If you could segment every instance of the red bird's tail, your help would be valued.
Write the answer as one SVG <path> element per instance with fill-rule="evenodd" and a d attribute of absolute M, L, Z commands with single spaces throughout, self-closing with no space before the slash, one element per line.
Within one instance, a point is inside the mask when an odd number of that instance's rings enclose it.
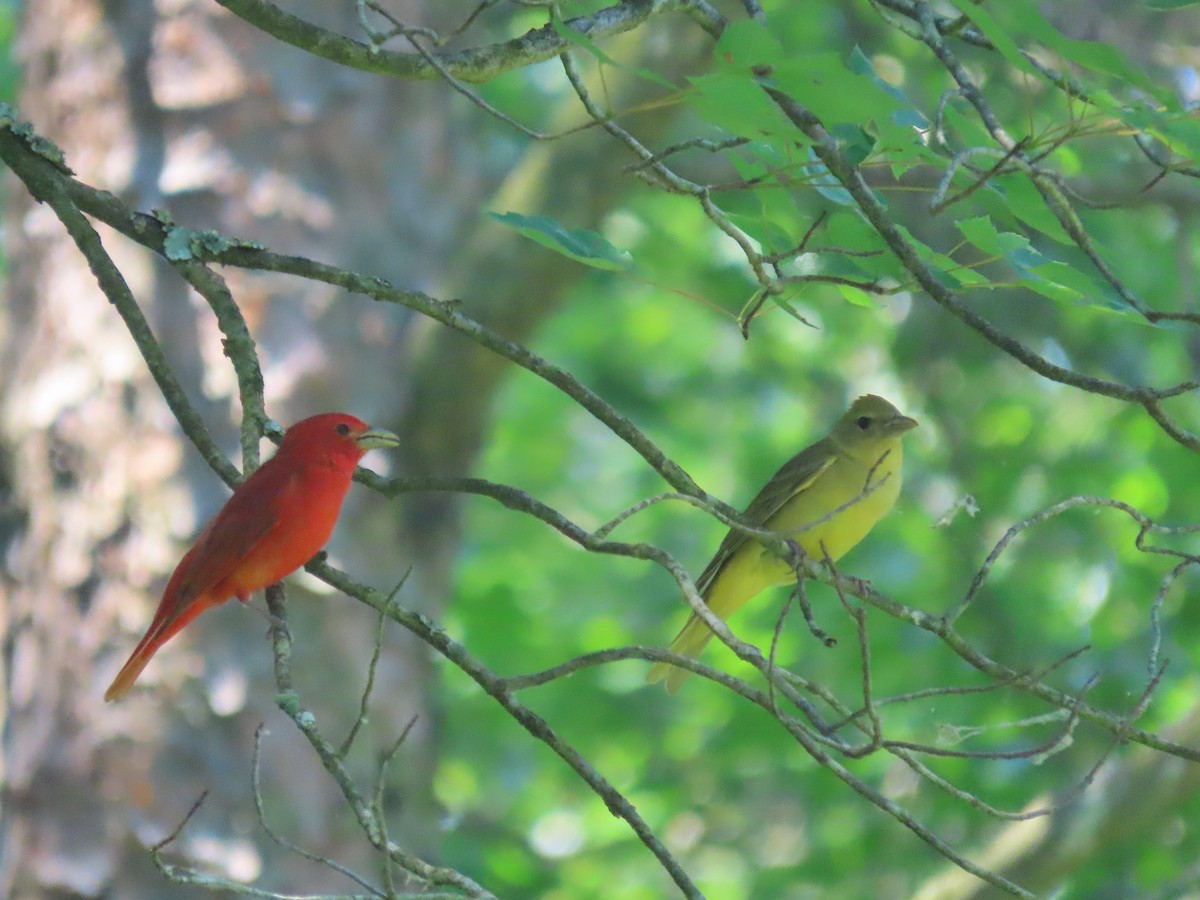
<path fill-rule="evenodd" d="M 109 702 L 119 699 L 128 692 L 158 649 L 201 613 L 211 605 L 201 597 L 187 607 L 177 616 L 173 618 L 164 617 L 160 620 L 156 618 L 125 664 L 104 694 L 104 701 Z"/>

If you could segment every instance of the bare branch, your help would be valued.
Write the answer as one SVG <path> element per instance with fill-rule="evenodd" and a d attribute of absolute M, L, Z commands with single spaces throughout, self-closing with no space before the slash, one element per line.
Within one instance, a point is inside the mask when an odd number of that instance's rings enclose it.
<path fill-rule="evenodd" d="M 265 0 L 218 0 L 221 6 L 268 34 L 310 53 L 348 67 L 390 77 L 410 79 L 434 79 L 442 76 L 421 54 L 397 52 L 342 36 L 314 25 Z M 470 83 L 486 82 L 501 74 L 553 58 L 573 46 L 548 24 L 517 38 L 492 45 L 437 55 L 442 67 L 457 80 Z M 570 19 L 563 24 L 595 41 L 636 29 L 650 19 L 675 10 L 709 19 L 709 29 L 720 29 L 724 20 L 710 18 L 708 4 L 682 0 L 649 0 L 645 3 L 626 0 L 587 16 Z"/>

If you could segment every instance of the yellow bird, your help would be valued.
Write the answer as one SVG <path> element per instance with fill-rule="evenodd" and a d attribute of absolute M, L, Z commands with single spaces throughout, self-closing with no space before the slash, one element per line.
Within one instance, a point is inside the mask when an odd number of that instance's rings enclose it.
<path fill-rule="evenodd" d="M 919 424 L 880 396 L 866 395 L 856 399 L 826 437 L 801 451 L 774 475 L 744 511 L 746 521 L 793 538 L 810 558 L 837 560 L 857 544 L 893 506 L 901 489 L 902 435 Z M 725 620 L 768 586 L 794 581 L 796 575 L 789 564 L 745 533 L 732 528 L 695 584 L 711 611 Z M 673 653 L 696 658 L 714 634 L 694 613 L 669 647 Z M 648 682 L 666 681 L 666 690 L 673 695 L 691 673 L 661 661 L 649 669 Z"/>

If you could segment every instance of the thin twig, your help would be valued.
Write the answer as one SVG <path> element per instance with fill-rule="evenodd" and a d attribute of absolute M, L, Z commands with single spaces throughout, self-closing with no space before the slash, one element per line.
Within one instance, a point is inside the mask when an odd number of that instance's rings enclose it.
<path fill-rule="evenodd" d="M 375 636 L 372 656 L 368 666 L 366 683 L 360 697 L 359 712 L 351 728 L 337 752 L 337 756 L 342 759 L 347 756 L 360 729 L 367 722 L 369 701 L 374 685 L 376 670 L 381 653 L 387 620 L 386 608 L 380 612 Z M 411 574 L 413 568 L 409 567 L 388 596 L 388 604 L 390 605 Z"/>
<path fill-rule="evenodd" d="M 261 723 L 255 730 L 252 760 L 252 793 L 260 826 L 270 839 L 284 850 L 334 870 L 363 887 L 373 896 L 381 897 L 386 895 L 364 878 L 348 868 L 333 860 L 307 850 L 289 841 L 273 829 L 268 822 L 262 793 L 261 774 L 261 765 L 263 737 L 266 732 L 265 724 Z"/>

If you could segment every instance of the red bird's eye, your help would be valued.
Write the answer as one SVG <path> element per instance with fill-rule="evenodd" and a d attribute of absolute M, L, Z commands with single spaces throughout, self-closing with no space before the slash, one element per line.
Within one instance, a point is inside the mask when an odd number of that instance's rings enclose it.
<path fill-rule="evenodd" d="M 104 694 L 105 701 L 117 700 L 131 689 L 157 650 L 200 614 L 234 597 L 246 601 L 250 594 L 285 577 L 314 556 L 330 537 L 359 459 L 371 449 L 397 446 L 400 438 L 385 430 L 372 428 L 354 416 L 343 413 L 326 413 L 297 422 L 285 432 L 278 451 L 240 484 L 173 571 L 148 630 Z"/>

